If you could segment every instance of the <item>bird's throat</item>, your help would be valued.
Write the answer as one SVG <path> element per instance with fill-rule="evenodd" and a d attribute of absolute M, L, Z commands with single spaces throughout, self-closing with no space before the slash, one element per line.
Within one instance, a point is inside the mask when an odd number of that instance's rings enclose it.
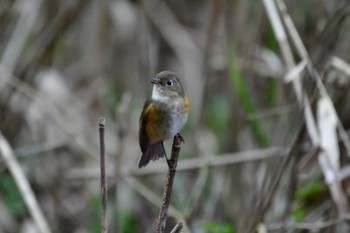
<path fill-rule="evenodd" d="M 158 89 L 156 85 L 153 85 L 152 98 L 151 96 L 152 100 L 156 101 L 165 102 L 169 100 L 169 97 L 165 95 L 161 92 Z"/>

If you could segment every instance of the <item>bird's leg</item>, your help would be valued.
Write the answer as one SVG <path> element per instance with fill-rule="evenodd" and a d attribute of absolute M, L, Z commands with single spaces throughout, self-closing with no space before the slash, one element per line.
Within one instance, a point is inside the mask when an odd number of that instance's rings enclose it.
<path fill-rule="evenodd" d="M 170 159 L 169 160 L 166 154 L 165 148 L 164 147 L 164 143 L 162 143 L 162 145 L 163 149 L 167 164 L 168 164 L 169 169 L 173 168 L 172 167 L 172 165 Z"/>
<path fill-rule="evenodd" d="M 182 137 L 180 133 L 177 133 L 177 135 L 180 139 L 182 143 L 185 143 L 185 141 L 183 137 Z"/>

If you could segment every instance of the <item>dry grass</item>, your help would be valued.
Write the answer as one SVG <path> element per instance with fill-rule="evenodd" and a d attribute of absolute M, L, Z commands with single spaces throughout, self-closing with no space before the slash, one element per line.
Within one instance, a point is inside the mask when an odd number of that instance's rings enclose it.
<path fill-rule="evenodd" d="M 137 139 L 138 119 L 144 101 L 150 90 L 149 78 L 164 69 L 175 71 L 182 80 L 191 104 L 190 119 L 182 133 L 186 141 L 182 148 L 170 206 L 169 232 L 176 222 L 183 222 L 183 232 L 253 232 L 254 228 L 261 232 L 349 232 L 349 170 L 350 142 L 349 138 L 350 116 L 349 98 L 350 58 L 350 4 L 347 0 L 323 1 L 308 0 L 218 1 L 90 1 L 86 0 L 64 1 L 15 0 L 1 2 L 0 10 L 0 232 L 100 232 L 100 206 L 98 129 L 95 122 L 102 116 L 106 119 L 106 166 L 108 178 L 110 207 L 109 232 L 154 232 L 167 165 L 163 160 L 152 163 L 141 171 L 135 168 L 140 153 Z"/>

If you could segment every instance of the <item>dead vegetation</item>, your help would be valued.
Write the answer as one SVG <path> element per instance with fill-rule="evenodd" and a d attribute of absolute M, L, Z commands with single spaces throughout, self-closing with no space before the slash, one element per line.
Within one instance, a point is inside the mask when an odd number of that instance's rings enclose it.
<path fill-rule="evenodd" d="M 105 138 L 106 165 L 108 180 L 109 232 L 155 232 L 157 217 L 167 165 L 164 160 L 151 163 L 146 169 L 138 170 L 136 164 L 140 154 L 137 140 L 138 118 L 150 89 L 149 78 L 162 70 L 173 70 L 179 75 L 191 102 L 190 118 L 182 134 L 187 142 L 182 147 L 168 215 L 170 223 L 166 233 L 179 221 L 183 224 L 182 232 L 257 232 L 349 232 L 349 209 L 350 143 L 349 139 L 350 115 L 349 95 L 350 67 L 350 3 L 346 0 L 329 0 L 193 1 L 112 1 L 4 0 L 0 6 L 0 232 L 22 232 L 100 232 L 99 146 L 97 120 L 102 116 L 106 119 Z M 166 148 L 170 152 L 170 141 Z"/>

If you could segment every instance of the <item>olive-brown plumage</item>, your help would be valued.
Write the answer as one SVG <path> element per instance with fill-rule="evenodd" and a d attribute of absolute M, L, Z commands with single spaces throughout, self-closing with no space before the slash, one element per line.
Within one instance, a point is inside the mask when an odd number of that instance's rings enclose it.
<path fill-rule="evenodd" d="M 188 98 L 185 96 L 183 88 L 179 79 L 174 72 L 164 71 L 159 73 L 156 77 L 151 79 L 151 83 L 153 83 L 152 95 L 145 103 L 140 117 L 139 126 L 139 142 L 142 154 L 138 163 L 139 168 L 146 166 L 150 160 L 155 160 L 165 156 L 165 152 L 163 142 L 180 132 L 187 120 L 189 105 Z"/>

